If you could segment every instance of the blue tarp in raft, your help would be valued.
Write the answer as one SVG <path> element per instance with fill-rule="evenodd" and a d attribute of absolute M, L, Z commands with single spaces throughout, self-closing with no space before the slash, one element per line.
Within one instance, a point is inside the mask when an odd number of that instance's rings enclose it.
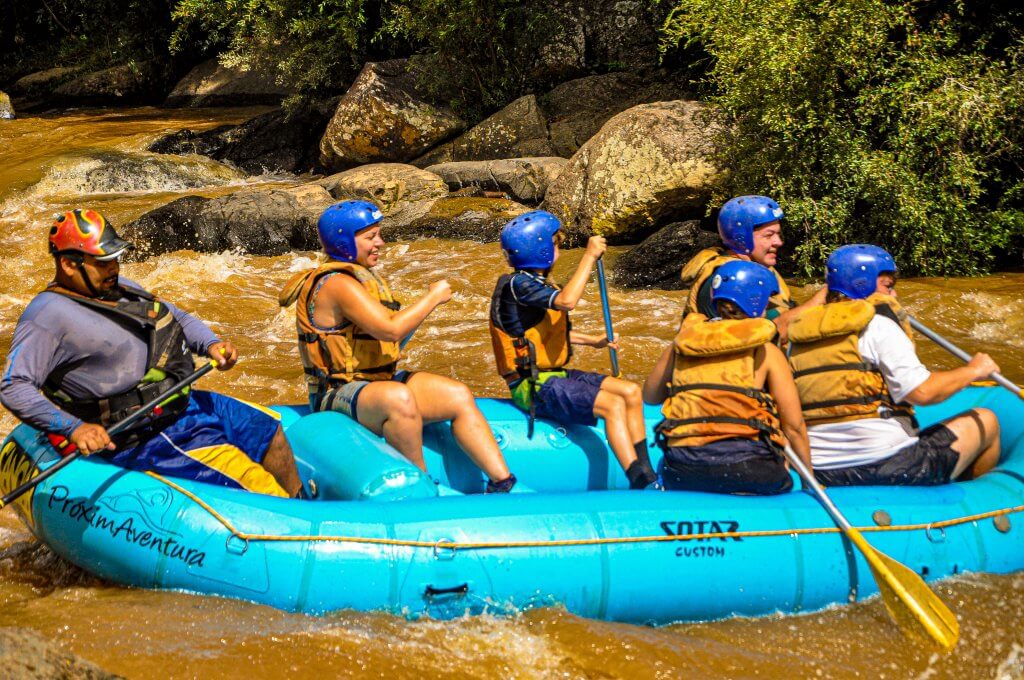
<path fill-rule="evenodd" d="M 777 497 L 744 497 L 684 492 L 630 491 L 599 430 L 539 422 L 533 440 L 526 438 L 525 417 L 505 400 L 479 400 L 513 471 L 534 493 L 482 496 L 483 478 L 458 449 L 446 424 L 430 426 L 425 434 L 429 472 L 441 483 L 438 487 L 376 437 L 337 413 L 305 415 L 300 408 L 279 407 L 304 478 L 316 480 L 321 495 L 316 501 L 294 501 L 126 471 L 92 458 L 76 461 L 16 503 L 18 511 L 35 535 L 63 557 L 115 583 L 233 597 L 312 614 L 344 609 L 381 610 L 409 616 L 449 617 L 484 611 L 501 612 L 558 604 L 581 616 L 639 623 L 660 623 L 807 611 L 872 595 L 878 590 L 863 557 L 851 550 L 814 498 L 799 490 Z M 1003 426 L 1004 461 L 981 480 L 928 488 L 869 487 L 828 490 L 854 526 L 872 527 L 891 522 L 890 530 L 866 534 L 872 544 L 931 580 L 967 571 L 1005 573 L 1024 568 L 1024 523 L 1020 514 L 991 514 L 1024 505 L 1024 402 L 997 388 L 970 388 L 944 404 L 919 410 L 923 426 L 977 404 L 996 410 Z M 20 425 L 0 449 L 0 490 L 7 492 L 56 458 L 35 430 Z M 651 427 L 660 419 L 654 408 L 647 413 Z"/>

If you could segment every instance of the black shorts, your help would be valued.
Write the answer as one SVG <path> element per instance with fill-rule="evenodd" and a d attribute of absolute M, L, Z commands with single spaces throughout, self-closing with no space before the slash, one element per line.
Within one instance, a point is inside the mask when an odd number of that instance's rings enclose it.
<path fill-rule="evenodd" d="M 702 465 L 678 462 L 666 463 L 663 470 L 663 482 L 666 490 L 682 490 L 732 494 L 776 495 L 789 492 L 793 486 L 792 479 L 782 459 L 776 455 L 753 458 L 737 463 Z"/>
<path fill-rule="evenodd" d="M 879 462 L 858 466 L 825 470 L 815 470 L 815 476 L 822 483 L 829 486 L 874 485 L 892 485 L 931 486 L 949 483 L 960 456 L 951 446 L 956 440 L 955 434 L 941 422 L 920 432 L 918 442 Z"/>

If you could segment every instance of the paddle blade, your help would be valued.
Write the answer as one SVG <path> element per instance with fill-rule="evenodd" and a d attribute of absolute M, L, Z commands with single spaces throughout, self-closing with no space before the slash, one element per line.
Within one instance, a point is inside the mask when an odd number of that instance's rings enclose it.
<path fill-rule="evenodd" d="M 927 585 L 919 575 L 901 563 L 869 546 L 864 552 L 877 582 L 886 608 L 901 630 L 914 637 L 933 642 L 947 651 L 955 646 L 959 638 L 959 626 L 954 614 Z"/>

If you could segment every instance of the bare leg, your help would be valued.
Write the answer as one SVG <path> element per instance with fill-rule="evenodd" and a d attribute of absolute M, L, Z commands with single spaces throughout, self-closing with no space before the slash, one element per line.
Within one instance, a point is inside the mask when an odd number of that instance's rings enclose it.
<path fill-rule="evenodd" d="M 627 407 L 625 399 L 608 391 L 602 389 L 598 394 L 593 410 L 595 416 L 604 420 L 607 439 L 613 452 L 623 469 L 627 470 L 637 458 L 627 423 Z"/>
<path fill-rule="evenodd" d="M 959 460 L 953 472 L 952 479 L 973 479 L 992 469 L 999 462 L 1000 446 L 1000 429 L 998 420 L 991 410 L 984 408 L 975 408 L 943 422 L 958 438 L 951 446 L 959 455 Z"/>
<path fill-rule="evenodd" d="M 262 465 L 277 481 L 290 497 L 295 497 L 301 488 L 301 484 L 291 447 L 284 435 L 282 428 L 279 426 L 265 454 Z"/>
<path fill-rule="evenodd" d="M 644 420 L 642 394 L 640 386 L 634 383 L 613 377 L 608 377 L 601 383 L 601 390 L 609 392 L 622 398 L 626 404 L 626 419 L 630 437 L 633 443 L 644 441 L 646 437 L 646 425 Z"/>
<path fill-rule="evenodd" d="M 468 387 L 462 383 L 446 377 L 423 372 L 415 372 L 406 384 L 414 396 L 424 423 L 450 420 L 452 433 L 458 443 L 470 459 L 494 482 L 505 480 L 511 475 L 488 423 L 479 409 Z"/>
<path fill-rule="evenodd" d="M 412 463 L 425 472 L 426 470 L 422 446 L 422 430 L 423 422 L 413 393 L 407 385 L 401 383 L 388 381 L 380 381 L 367 384 L 359 393 L 356 411 L 359 423 L 376 434 L 383 436 L 385 440 Z"/>

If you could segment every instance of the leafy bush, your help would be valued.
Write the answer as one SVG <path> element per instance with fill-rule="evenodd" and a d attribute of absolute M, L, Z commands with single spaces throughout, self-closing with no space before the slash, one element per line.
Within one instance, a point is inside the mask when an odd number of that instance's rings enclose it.
<path fill-rule="evenodd" d="M 680 0 L 663 26 L 664 48 L 699 47 L 710 56 L 703 86 L 727 124 L 719 143 L 720 161 L 730 172 L 717 197 L 766 192 L 781 202 L 789 219 L 789 235 L 797 240 L 797 269 L 817 274 L 832 248 L 850 242 L 875 242 L 891 250 L 908 274 L 975 274 L 991 266 L 995 254 L 1020 251 L 1024 222 L 1022 192 L 1024 85 L 1021 70 L 1024 48 L 1018 28 L 1022 12 L 1011 3 L 927 2 L 910 3 L 875 0 Z"/>

